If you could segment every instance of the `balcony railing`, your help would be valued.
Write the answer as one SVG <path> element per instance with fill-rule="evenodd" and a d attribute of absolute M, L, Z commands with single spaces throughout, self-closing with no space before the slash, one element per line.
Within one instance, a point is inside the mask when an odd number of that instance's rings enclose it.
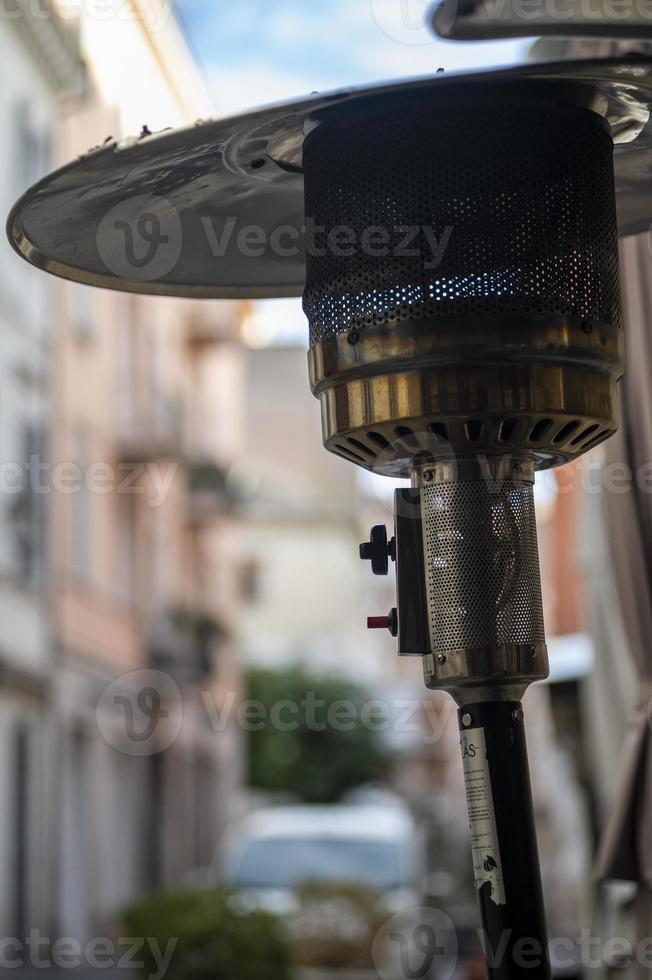
<path fill-rule="evenodd" d="M 150 626 L 148 646 L 150 665 L 155 669 L 162 670 L 168 673 L 179 681 L 198 682 L 214 673 L 216 668 L 219 645 L 226 635 L 224 627 L 213 617 L 205 613 L 187 609 L 167 610 L 158 615 Z"/>
<path fill-rule="evenodd" d="M 233 515 L 238 503 L 237 495 L 229 482 L 226 469 L 211 461 L 196 461 L 187 465 L 187 493 L 188 515 L 190 522 L 194 524 L 208 523 L 221 517 Z"/>
<path fill-rule="evenodd" d="M 159 459 L 175 458 L 181 456 L 183 445 L 183 427 L 180 403 L 173 400 L 159 402 L 149 410 L 135 412 L 132 417 L 123 418 L 117 427 L 116 438 L 118 456 L 122 462 L 147 462 Z"/>

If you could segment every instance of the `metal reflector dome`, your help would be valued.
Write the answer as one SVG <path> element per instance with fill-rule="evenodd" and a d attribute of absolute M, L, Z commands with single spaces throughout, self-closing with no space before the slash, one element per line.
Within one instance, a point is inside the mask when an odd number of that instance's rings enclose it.
<path fill-rule="evenodd" d="M 421 111 L 438 116 L 457 98 L 484 99 L 493 91 L 527 100 L 552 99 L 568 112 L 581 107 L 603 118 L 614 141 L 618 228 L 620 236 L 647 230 L 652 214 L 652 198 L 646 185 L 652 161 L 652 127 L 647 124 L 652 96 L 652 59 L 637 55 L 617 59 L 525 65 L 505 70 L 464 74 L 444 73 L 425 79 L 346 90 L 252 111 L 226 120 L 202 122 L 193 127 L 104 145 L 46 178 L 24 195 L 9 215 L 8 233 L 13 246 L 30 262 L 50 272 L 80 282 L 127 291 L 195 297 L 268 297 L 301 295 L 306 277 L 306 224 L 303 164 L 304 140 L 323 124 L 334 126 L 359 113 L 368 104 L 389 112 L 395 98 L 414 99 Z M 468 147 L 474 147 L 474 127 L 491 128 L 492 119 L 476 113 L 468 120 Z M 487 175 L 491 174 L 491 160 L 486 160 Z"/>

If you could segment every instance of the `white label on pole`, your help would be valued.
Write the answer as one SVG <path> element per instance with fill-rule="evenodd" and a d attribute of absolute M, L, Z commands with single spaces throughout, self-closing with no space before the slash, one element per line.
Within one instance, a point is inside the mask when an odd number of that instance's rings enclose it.
<path fill-rule="evenodd" d="M 490 899 L 497 905 L 505 905 L 506 901 L 489 766 L 487 758 L 484 728 L 473 728 L 461 732 L 461 745 L 465 786 L 470 827 L 475 883 L 478 890 L 488 882 L 491 887 Z"/>

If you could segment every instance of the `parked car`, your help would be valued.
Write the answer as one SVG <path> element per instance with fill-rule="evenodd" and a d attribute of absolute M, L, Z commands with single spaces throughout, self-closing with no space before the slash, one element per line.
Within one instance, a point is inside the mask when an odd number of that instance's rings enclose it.
<path fill-rule="evenodd" d="M 400 806 L 353 806 L 284 806 L 256 811 L 244 819 L 226 842 L 221 877 L 223 882 L 237 889 L 256 892 L 262 902 L 272 899 L 276 908 L 281 904 L 291 908 L 296 887 L 308 884 L 347 884 L 365 887 L 374 892 L 392 907 L 409 900 L 419 901 L 423 868 L 420 835 L 408 811 Z"/>
<path fill-rule="evenodd" d="M 421 836 L 408 811 L 402 805 L 369 806 L 341 805 L 333 806 L 286 806 L 256 811 L 243 820 L 226 843 L 219 875 L 222 883 L 235 890 L 236 900 L 243 909 L 259 908 L 284 914 L 299 965 L 317 968 L 356 970 L 371 970 L 380 954 L 371 947 L 388 917 L 419 906 L 423 901 L 422 880 L 424 865 Z"/>

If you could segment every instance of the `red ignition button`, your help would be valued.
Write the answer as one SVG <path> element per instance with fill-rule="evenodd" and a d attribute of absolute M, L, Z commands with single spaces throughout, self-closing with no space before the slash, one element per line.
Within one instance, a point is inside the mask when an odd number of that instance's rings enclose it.
<path fill-rule="evenodd" d="M 391 624 L 390 617 L 388 616 L 376 616 L 374 617 L 368 617 L 367 622 L 368 629 L 389 629 Z"/>
<path fill-rule="evenodd" d="M 368 629 L 385 629 L 389 630 L 393 637 L 398 635 L 398 617 L 396 609 L 392 609 L 388 616 L 372 616 L 367 618 L 367 625 Z"/>

